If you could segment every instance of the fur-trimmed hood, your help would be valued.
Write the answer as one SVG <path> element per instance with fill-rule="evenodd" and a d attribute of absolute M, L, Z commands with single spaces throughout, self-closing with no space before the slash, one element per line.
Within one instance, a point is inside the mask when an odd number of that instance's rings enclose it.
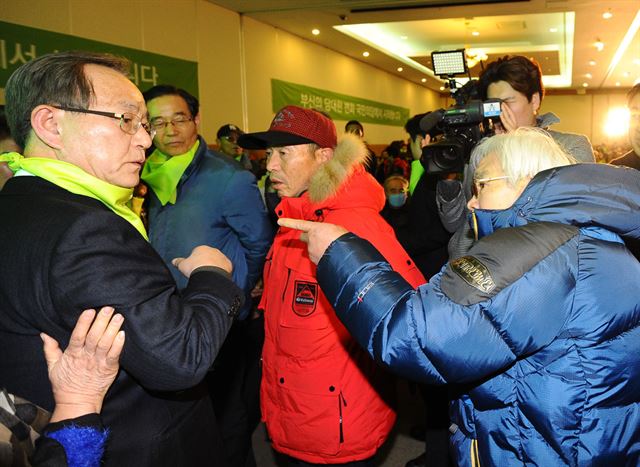
<path fill-rule="evenodd" d="M 365 144 L 360 138 L 352 134 L 347 133 L 340 138 L 334 152 L 332 159 L 321 167 L 313 176 L 310 181 L 308 192 L 310 201 L 314 203 L 323 201 L 337 194 L 340 187 L 353 171 L 368 160 L 369 154 Z"/>

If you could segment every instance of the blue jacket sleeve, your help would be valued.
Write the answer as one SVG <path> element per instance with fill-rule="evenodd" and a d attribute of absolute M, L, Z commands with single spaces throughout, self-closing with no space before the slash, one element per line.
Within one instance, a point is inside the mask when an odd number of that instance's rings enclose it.
<path fill-rule="evenodd" d="M 533 352 L 548 344 L 557 334 L 566 319 L 566 310 L 570 309 L 571 294 L 567 292 L 567 278 L 558 278 L 557 287 L 548 286 L 555 281 L 551 271 L 567 276 L 566 259 L 556 254 L 532 267 L 544 269 L 532 271 L 527 264 L 524 270 L 513 273 L 519 278 L 526 274 L 527 288 L 508 278 L 498 285 L 495 292 L 474 300 L 457 297 L 453 299 L 443 291 L 442 280 L 451 280 L 451 272 L 446 269 L 424 285 L 415 290 L 390 268 L 381 255 L 367 242 L 351 234 L 346 234 L 331 245 L 318 264 L 318 281 L 342 321 L 359 343 L 375 359 L 405 377 L 430 383 L 461 383 L 479 380 L 509 366 L 520 356 Z M 531 280 L 545 281 L 545 294 L 540 294 L 541 289 L 530 284 Z M 546 319 L 550 308 L 558 309 L 554 320 Z M 519 303 L 528 308 L 525 313 L 518 307 Z M 489 265 L 490 260 L 482 258 Z"/>

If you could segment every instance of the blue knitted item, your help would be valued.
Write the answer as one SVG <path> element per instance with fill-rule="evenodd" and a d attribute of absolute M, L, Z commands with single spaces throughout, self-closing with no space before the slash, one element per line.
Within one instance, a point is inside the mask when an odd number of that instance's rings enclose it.
<path fill-rule="evenodd" d="M 59 442 L 63 447 L 66 454 L 69 467 L 99 467 L 104 451 L 105 445 L 108 435 L 108 430 L 103 430 L 92 427 L 87 427 L 74 425 L 70 425 L 45 435 Z"/>

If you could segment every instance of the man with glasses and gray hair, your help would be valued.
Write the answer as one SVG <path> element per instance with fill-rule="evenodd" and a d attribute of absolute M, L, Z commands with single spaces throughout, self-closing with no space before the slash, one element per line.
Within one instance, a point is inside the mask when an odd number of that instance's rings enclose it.
<path fill-rule="evenodd" d="M 259 362 L 264 334 L 262 316 L 252 312 L 251 292 L 261 276 L 262 267 L 274 233 L 253 175 L 234 160 L 220 153 L 209 149 L 203 137 L 198 134 L 200 120 L 199 101 L 188 92 L 170 85 L 158 85 L 144 92 L 151 128 L 157 132 L 154 138 L 155 149 L 148 159 L 141 176 L 150 189 L 149 208 L 148 212 L 150 241 L 173 273 L 179 287 L 184 287 L 186 282 L 177 269 L 171 266 L 172 258 L 183 256 L 196 245 L 204 244 L 219 248 L 234 264 L 233 279 L 245 292 L 245 302 L 216 361 L 214 371 L 207 377 L 229 464 L 244 466 L 248 459 L 254 462 L 251 447 L 251 435 L 259 421 L 259 387 L 260 375 Z"/>
<path fill-rule="evenodd" d="M 111 55 L 86 52 L 63 52 L 41 56 L 23 65 L 10 77 L 5 89 L 7 118 L 14 139 L 25 151 L 0 156 L 16 172 L 0 193 L 0 343 L 0 385 L 50 411 L 54 403 L 39 333 L 44 332 L 65 346 L 82 310 L 112 304 L 125 319 L 126 342 L 121 359 L 122 370 L 104 400 L 102 416 L 111 433 L 104 458 L 106 466 L 223 465 L 222 447 L 210 401 L 200 384 L 214 360 L 242 302 L 242 292 L 231 280 L 232 263 L 217 249 L 200 245 L 172 262 L 189 281 L 181 292 L 164 263 L 148 242 L 144 226 L 128 206 L 153 135 L 142 94 L 128 78 L 129 61 Z"/>

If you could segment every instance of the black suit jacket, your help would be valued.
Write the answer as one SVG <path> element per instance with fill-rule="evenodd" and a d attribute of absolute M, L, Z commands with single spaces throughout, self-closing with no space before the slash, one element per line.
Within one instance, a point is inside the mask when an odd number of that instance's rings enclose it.
<path fill-rule="evenodd" d="M 121 361 L 121 369 L 104 402 L 102 416 L 111 433 L 105 457 L 106 465 L 169 466 L 224 465 L 215 420 L 207 394 L 200 384 L 211 365 L 231 325 L 228 309 L 238 305 L 242 292 L 230 280 L 215 271 L 201 270 L 193 273 L 185 290 L 180 295 L 168 269 L 153 249 L 130 224 L 95 199 L 73 194 L 37 177 L 11 178 L 0 195 L 0 386 L 45 408 L 52 409 L 53 401 L 39 334 L 42 330 L 56 339 L 65 348 L 81 310 L 111 305 L 125 317 L 126 342 Z"/>

